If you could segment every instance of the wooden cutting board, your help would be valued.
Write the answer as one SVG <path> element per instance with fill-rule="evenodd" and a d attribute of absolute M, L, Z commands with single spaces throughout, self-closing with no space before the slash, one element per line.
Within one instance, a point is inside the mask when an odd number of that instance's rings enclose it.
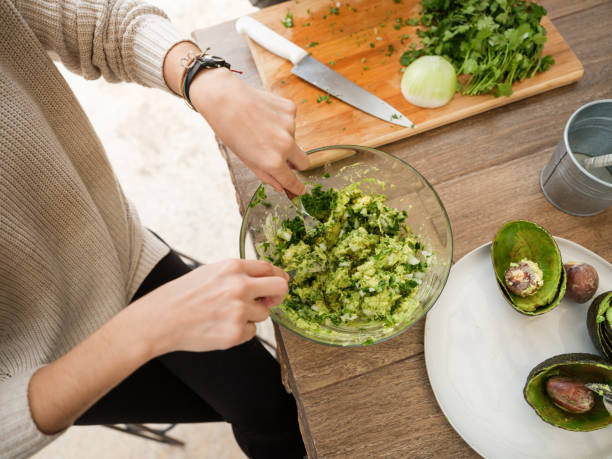
<path fill-rule="evenodd" d="M 251 16 L 308 51 L 318 60 L 392 105 L 415 123 L 417 128 L 403 128 L 366 114 L 334 98 L 329 103 L 323 102 L 317 103 L 317 98 L 326 94 L 291 73 L 292 63 L 269 52 L 251 40 L 249 45 L 264 86 L 269 90 L 294 101 L 297 105 L 296 140 L 303 149 L 336 144 L 355 144 L 367 146 L 379 146 L 501 106 L 579 80 L 583 74 L 583 66 L 547 17 L 541 20 L 548 33 L 543 55 L 551 54 L 556 62 L 550 69 L 513 86 L 513 93 L 510 97 L 478 96 L 465 96 L 458 93 L 450 103 L 437 109 L 427 109 L 416 107 L 405 100 L 400 91 L 401 69 L 399 58 L 412 42 L 419 43 L 415 27 L 403 26 L 399 31 L 394 28 L 398 17 L 405 19 L 417 17 L 420 7 L 419 0 L 354 0 L 349 1 L 293 0 L 260 10 Z M 281 22 L 289 11 L 293 14 L 294 28 L 285 28 Z M 330 13 L 330 8 L 338 8 L 338 15 Z"/>

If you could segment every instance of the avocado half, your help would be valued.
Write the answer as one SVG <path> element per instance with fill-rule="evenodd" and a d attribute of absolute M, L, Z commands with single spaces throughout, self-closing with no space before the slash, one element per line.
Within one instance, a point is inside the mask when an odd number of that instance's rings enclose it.
<path fill-rule="evenodd" d="M 612 361 L 612 290 L 598 295 L 593 301 L 589 309 L 587 316 L 587 328 L 591 339 L 596 348 L 609 360 Z"/>
<path fill-rule="evenodd" d="M 612 417 L 605 407 L 601 396 L 595 396 L 596 400 L 593 408 L 586 413 L 579 414 L 566 412 L 555 405 L 548 396 L 545 386 L 548 379 L 553 376 L 564 376 L 574 378 L 587 383 L 597 383 L 612 384 L 612 364 L 599 356 L 586 353 L 560 354 L 544 361 L 531 370 L 525 384 L 523 392 L 526 401 L 545 422 L 565 430 L 585 432 L 604 428 L 612 424 Z"/>
<path fill-rule="evenodd" d="M 495 236 L 492 243 L 491 254 L 493 266 L 499 287 L 504 297 L 513 308 L 526 315 L 539 315 L 551 310 L 561 302 L 566 290 L 566 275 L 564 270 L 560 251 L 552 236 L 543 228 L 532 222 L 524 220 L 509 221 L 501 227 Z M 526 297 L 521 297 L 509 291 L 504 282 L 504 274 L 511 262 L 517 262 L 525 258 L 537 263 L 543 272 L 543 286 L 533 294 Z"/>

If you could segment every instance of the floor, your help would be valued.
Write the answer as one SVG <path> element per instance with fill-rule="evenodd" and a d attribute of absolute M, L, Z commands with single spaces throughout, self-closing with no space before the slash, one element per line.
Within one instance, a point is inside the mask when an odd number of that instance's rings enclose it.
<path fill-rule="evenodd" d="M 174 247 L 208 263 L 238 256 L 238 241 L 240 218 L 226 164 L 219 154 L 212 131 L 201 117 L 187 108 L 183 101 L 169 94 L 131 84 L 110 84 L 102 80 L 88 81 L 61 69 L 82 104 L 103 143 L 126 194 L 136 205 L 145 224 L 160 234 Z M 188 444 L 185 448 L 162 445 L 101 427 L 75 427 L 33 457 L 37 459 L 85 459 L 174 458 L 229 459 L 245 457 L 235 443 L 229 425 L 223 423 L 179 425 L 171 433 Z M 148 0 L 166 11 L 175 25 L 187 32 L 239 17 L 255 10 L 248 0 Z M 265 323 L 259 333 L 272 340 L 270 323 Z"/>

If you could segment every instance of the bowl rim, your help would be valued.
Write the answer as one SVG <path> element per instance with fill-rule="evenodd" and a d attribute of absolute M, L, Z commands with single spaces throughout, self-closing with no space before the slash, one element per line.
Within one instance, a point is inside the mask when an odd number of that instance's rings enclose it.
<path fill-rule="evenodd" d="M 409 168 L 425 185 L 432 192 L 438 203 L 443 214 L 450 241 L 448 250 L 449 260 L 448 266 L 446 267 L 439 292 L 431 299 L 430 303 L 421 316 L 408 326 L 390 335 L 368 344 L 361 343 L 349 344 L 334 343 L 317 339 L 313 337 L 302 334 L 286 326 L 275 318 L 270 313 L 270 318 L 276 323 L 282 326 L 287 330 L 296 335 L 302 338 L 315 343 L 330 346 L 344 348 L 362 347 L 369 346 L 387 341 L 401 334 L 422 320 L 433 307 L 443 291 L 447 283 L 453 262 L 454 241 L 452 228 L 448 214 L 437 192 L 428 180 L 417 170 L 406 161 L 392 154 L 376 148 L 364 146 L 348 144 L 340 144 L 338 145 L 331 145 L 314 148 L 305 152 L 308 155 L 321 151 L 333 149 L 348 149 L 365 151 L 378 155 L 386 156 L 401 163 Z M 258 191 L 266 185 L 261 182 L 255 190 L 246 206 L 242 219 L 239 236 L 239 253 L 241 259 L 246 259 L 246 254 L 245 250 L 247 226 L 248 217 L 251 209 L 251 204 L 257 195 Z"/>

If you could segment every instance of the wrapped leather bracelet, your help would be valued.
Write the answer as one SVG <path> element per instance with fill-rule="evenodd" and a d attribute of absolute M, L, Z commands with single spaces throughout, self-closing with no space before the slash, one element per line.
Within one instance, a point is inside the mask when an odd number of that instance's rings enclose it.
<path fill-rule="evenodd" d="M 225 67 L 236 73 L 243 73 L 235 70 L 231 70 L 231 65 L 222 58 L 217 56 L 213 56 L 206 54 L 207 50 L 200 54 L 189 53 L 188 57 L 181 60 L 181 64 L 185 69 L 181 83 L 181 95 L 191 109 L 197 111 L 190 100 L 189 93 L 189 88 L 195 77 L 201 70 Z"/>

